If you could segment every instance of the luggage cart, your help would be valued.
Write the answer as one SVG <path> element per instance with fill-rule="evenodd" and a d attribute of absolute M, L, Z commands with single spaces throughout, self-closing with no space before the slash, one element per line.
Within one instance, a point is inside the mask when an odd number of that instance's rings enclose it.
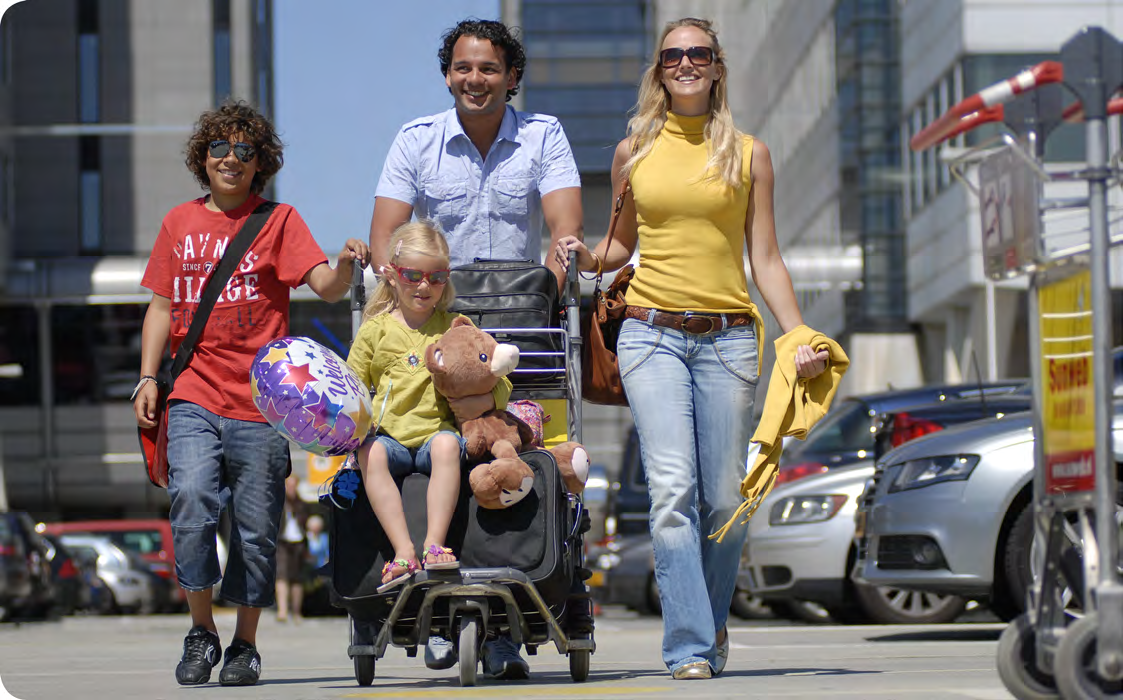
<path fill-rule="evenodd" d="M 985 270 L 993 280 L 1028 274 L 1031 369 L 1034 380 L 1035 473 L 1034 478 L 1035 536 L 1032 583 L 1026 597 L 1026 612 L 1008 625 L 998 644 L 997 669 L 1008 690 L 1018 699 L 1123 697 L 1123 585 L 1120 581 L 1118 482 L 1112 442 L 1113 402 L 1112 328 L 1108 186 L 1120 182 L 1120 168 L 1108 159 L 1107 117 L 1123 112 L 1123 100 L 1109 98 L 1123 86 L 1123 49 L 1115 38 L 1101 28 L 1085 28 L 1062 46 L 1060 62 L 1045 62 L 961 101 L 911 140 L 912 150 L 923 150 L 984 123 L 1003 122 L 1013 135 L 1003 135 L 1004 146 L 980 161 L 978 188 L 962 177 L 958 166 L 951 169 L 980 198 Z M 1067 172 L 1047 172 L 1042 164 L 1046 138 L 1063 121 L 1085 121 L 1086 167 Z M 1051 240 L 1040 223 L 1053 212 L 1086 209 L 1089 225 L 1082 240 Z M 1045 181 L 1087 181 L 1087 197 L 1044 199 Z M 1063 110 L 1061 85 L 1075 94 L 1078 102 Z"/>
<path fill-rule="evenodd" d="M 339 573 L 354 562 L 354 557 L 342 557 L 333 564 L 332 602 L 348 611 L 350 632 L 348 655 L 352 658 L 357 684 L 367 687 L 374 682 L 376 662 L 390 645 L 403 647 L 412 658 L 434 630 L 457 645 L 460 685 L 476 685 L 480 649 L 487 635 L 499 631 L 526 645 L 527 654 L 534 655 L 541 644 L 553 643 L 559 652 L 568 655 L 571 678 L 578 683 L 587 679 L 595 646 L 591 596 L 585 581 L 591 573 L 585 568 L 582 536 L 591 523 L 579 495 L 566 494 L 552 456 L 542 450 L 522 454 L 535 473 L 539 507 L 561 541 L 546 543 L 543 565 L 529 571 L 511 566 L 471 567 L 463 549 L 459 571 L 420 571 L 407 583 L 382 595 L 373 592 L 371 584 L 383 561 L 369 542 L 346 542 L 350 554 L 359 553 L 358 571 Z M 564 399 L 567 405 L 567 436 L 576 442 L 581 440 L 581 341 L 579 321 L 580 297 L 575 254 L 571 254 L 569 272 L 561 301 L 564 311 L 560 328 L 482 328 L 490 333 L 511 336 L 541 333 L 562 335 L 561 375 L 557 369 L 524 369 L 524 382 L 534 387 L 531 391 L 514 390 L 511 398 Z M 366 533 L 378 526 L 360 485 L 354 507 L 335 515 Z M 458 522 L 471 529 L 471 513 L 495 523 L 507 510 L 481 513 L 469 507 L 464 480 L 461 503 L 450 527 L 450 545 L 457 534 L 471 541 L 471 533 L 452 531 Z M 357 266 L 351 283 L 352 339 L 361 325 L 364 296 L 364 272 Z M 403 485 L 403 500 L 417 497 L 420 482 L 410 476 Z M 549 352 L 528 353 L 540 365 Z M 344 592 L 336 591 L 342 579 L 347 579 Z M 333 557 L 340 538 L 333 538 Z M 556 379 L 552 382 L 539 378 L 545 375 Z"/>

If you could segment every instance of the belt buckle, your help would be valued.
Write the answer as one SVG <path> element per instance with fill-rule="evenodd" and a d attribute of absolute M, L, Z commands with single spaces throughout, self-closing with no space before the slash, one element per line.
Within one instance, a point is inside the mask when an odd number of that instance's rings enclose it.
<path fill-rule="evenodd" d="M 695 315 L 693 312 L 684 312 L 682 326 L 683 330 L 690 333 L 699 335 L 711 333 L 715 330 L 715 320 L 721 319 L 719 317 Z M 695 320 L 701 321 L 703 320 L 708 322 L 709 326 L 706 330 L 692 330 L 688 325 Z"/>

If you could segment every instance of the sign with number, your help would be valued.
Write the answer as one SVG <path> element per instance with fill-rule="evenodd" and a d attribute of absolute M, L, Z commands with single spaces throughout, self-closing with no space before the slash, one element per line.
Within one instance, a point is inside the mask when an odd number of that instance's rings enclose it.
<path fill-rule="evenodd" d="M 992 279 L 999 280 L 1022 274 L 1035 267 L 1040 258 L 1041 234 L 1039 207 L 1040 190 L 1036 173 L 1014 150 L 1017 146 L 1008 146 L 987 157 L 979 165 L 980 206 L 985 274 Z"/>
<path fill-rule="evenodd" d="M 1095 415 L 1092 325 L 1091 272 L 1084 266 L 1079 272 L 1065 278 L 1040 285 L 1038 291 L 1041 337 L 1040 346 L 1042 374 L 1041 381 L 1043 442 L 1046 466 L 1045 492 L 1053 495 L 1095 491 Z"/>

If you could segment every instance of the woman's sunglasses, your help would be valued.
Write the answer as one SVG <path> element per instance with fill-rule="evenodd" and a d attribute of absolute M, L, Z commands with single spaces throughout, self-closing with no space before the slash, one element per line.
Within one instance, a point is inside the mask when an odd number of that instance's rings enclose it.
<path fill-rule="evenodd" d="M 232 145 L 228 140 L 216 140 L 209 143 L 208 151 L 210 156 L 217 159 L 223 159 L 233 150 L 236 157 L 243 162 L 249 162 L 255 157 L 256 153 L 254 146 L 250 144 L 239 142 Z"/>
<path fill-rule="evenodd" d="M 446 284 L 449 280 L 450 270 L 446 269 L 425 272 L 417 269 L 401 267 L 390 262 L 390 265 L 397 273 L 400 279 L 405 283 L 411 285 L 419 285 L 423 280 L 427 280 L 431 286 L 438 286 Z"/>
<path fill-rule="evenodd" d="M 713 62 L 714 53 L 712 48 L 704 46 L 695 46 L 684 49 L 680 48 L 670 48 L 660 51 L 660 64 L 665 69 L 674 68 L 680 64 L 684 56 L 688 58 L 694 66 L 708 66 Z"/>

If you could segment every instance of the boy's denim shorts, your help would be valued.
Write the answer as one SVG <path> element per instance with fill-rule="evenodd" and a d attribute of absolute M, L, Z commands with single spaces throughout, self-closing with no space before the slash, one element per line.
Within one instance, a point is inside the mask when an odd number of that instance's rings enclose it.
<path fill-rule="evenodd" d="M 431 444 L 438 435 L 444 434 L 451 435 L 456 438 L 460 446 L 460 457 L 462 465 L 466 457 L 466 440 L 456 433 L 449 431 L 440 431 L 418 448 L 407 448 L 388 435 L 380 434 L 368 439 L 364 444 L 369 446 L 369 442 L 377 442 L 383 445 L 388 457 L 389 471 L 392 477 L 398 480 L 403 479 L 410 474 L 415 473 L 431 476 L 432 472 L 431 451 Z"/>
<path fill-rule="evenodd" d="M 190 591 L 208 590 L 222 579 L 222 597 L 236 605 L 266 608 L 275 602 L 276 548 L 285 495 L 284 482 L 290 468 L 289 442 L 268 424 L 223 418 L 195 404 L 178 400 L 170 405 L 168 420 L 168 443 L 170 515 L 177 575 L 181 586 Z M 231 531 L 225 573 L 220 569 L 216 541 L 220 512 L 229 504 Z"/>

